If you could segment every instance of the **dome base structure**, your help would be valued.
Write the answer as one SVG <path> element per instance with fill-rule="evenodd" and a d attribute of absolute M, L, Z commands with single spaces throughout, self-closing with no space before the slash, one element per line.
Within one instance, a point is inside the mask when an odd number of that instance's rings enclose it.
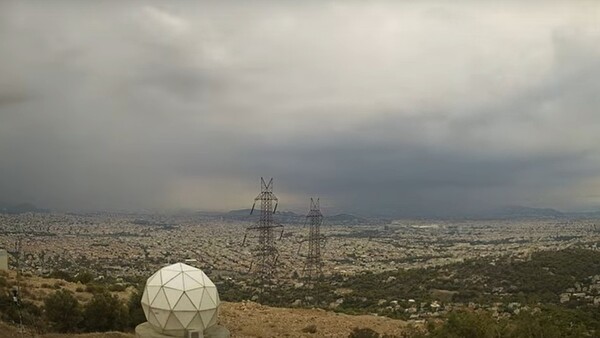
<path fill-rule="evenodd" d="M 135 334 L 136 338 L 173 338 L 173 335 L 167 335 L 157 332 L 150 323 L 146 322 L 138 325 L 135 330 Z M 198 338 L 229 338 L 230 334 L 229 330 L 222 326 L 218 325 L 213 325 L 205 330 Z M 180 338 L 192 338 L 191 335 L 187 337 L 183 334 Z"/>

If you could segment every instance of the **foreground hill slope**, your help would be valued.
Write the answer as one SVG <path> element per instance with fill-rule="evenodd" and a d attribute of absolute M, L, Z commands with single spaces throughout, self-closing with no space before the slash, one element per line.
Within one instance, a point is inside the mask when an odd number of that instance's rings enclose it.
<path fill-rule="evenodd" d="M 240 302 L 222 302 L 219 317 L 220 324 L 228 328 L 234 337 L 347 337 L 354 328 L 370 328 L 382 334 L 399 335 L 406 326 L 406 322 L 378 316 L 365 315 L 354 316 L 317 309 L 285 308 L 271 307 L 248 301 Z M 87 290 L 85 285 L 55 278 L 44 278 L 30 275 L 23 278 L 21 284 L 26 299 L 42 308 L 43 300 L 58 289 L 65 289 L 71 291 L 80 302 L 85 303 L 91 299 L 93 294 Z M 118 332 L 75 334 L 64 334 L 50 333 L 39 335 L 34 335 L 29 331 L 22 336 L 27 337 L 58 338 L 134 338 L 135 334 Z M 0 322 L 0 338 L 7 338 L 20 337 L 20 332 L 16 326 L 11 324 Z M 1 277 L 5 279 L 6 289 L 16 285 L 16 273 L 12 271 L 0 273 Z M 129 287 L 125 290 L 111 293 L 126 301 L 134 288 Z M 312 333 L 302 331 L 310 325 L 315 325 L 316 332 Z"/>
<path fill-rule="evenodd" d="M 75 334 L 58 334 L 54 333 L 50 334 L 38 335 L 26 330 L 24 331 L 22 336 L 30 338 L 32 337 L 47 338 L 114 338 L 132 338 L 136 335 L 117 332 L 97 333 Z M 0 338 L 17 338 L 21 337 L 21 331 L 16 327 L 0 322 Z"/>
<path fill-rule="evenodd" d="M 370 328 L 382 334 L 399 335 L 406 325 L 404 321 L 369 315 L 353 316 L 316 309 L 277 308 L 265 306 L 252 302 L 230 303 L 223 301 L 219 318 L 220 324 L 228 328 L 234 337 L 244 338 L 257 337 L 347 337 L 354 327 Z M 131 333 L 109 332 L 107 333 L 68 334 L 50 334 L 36 335 L 33 337 L 48 338 L 132 338 L 136 335 Z M 0 338 L 9 338 L 20 337 L 20 331 L 15 327 L 0 322 Z M 309 325 L 315 325 L 316 333 L 303 332 Z M 32 337 L 31 332 L 25 332 L 24 337 Z"/>

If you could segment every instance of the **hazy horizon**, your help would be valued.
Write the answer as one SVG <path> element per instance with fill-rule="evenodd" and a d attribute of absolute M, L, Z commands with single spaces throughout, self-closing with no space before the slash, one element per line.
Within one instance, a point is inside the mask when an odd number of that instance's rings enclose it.
<path fill-rule="evenodd" d="M 227 210 L 249 208 L 260 189 L 260 177 L 274 177 L 281 210 L 305 211 L 310 197 L 321 197 L 324 209 L 361 214 L 451 215 L 475 213 L 508 205 L 551 208 L 568 211 L 600 209 L 600 3 L 592 1 L 550 2 L 391 2 L 325 1 L 301 3 L 266 1 L 251 4 L 244 2 L 120 2 L 4 1 L 0 3 L 0 201 L 11 203 L 27 202 L 57 210 Z"/>

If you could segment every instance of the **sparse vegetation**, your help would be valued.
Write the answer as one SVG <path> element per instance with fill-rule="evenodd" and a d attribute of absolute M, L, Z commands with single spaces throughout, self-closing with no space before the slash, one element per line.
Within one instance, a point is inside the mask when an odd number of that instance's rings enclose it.
<path fill-rule="evenodd" d="M 427 332 L 414 337 L 451 338 L 494 338 L 498 337 L 515 338 L 560 338 L 591 337 L 600 332 L 600 325 L 598 312 L 585 313 L 553 307 L 549 307 L 539 311 L 526 311 L 510 319 L 495 319 L 488 312 L 482 311 L 474 312 L 464 311 L 451 313 L 446 321 L 439 325 L 427 325 Z"/>
<path fill-rule="evenodd" d="M 77 299 L 68 290 L 58 290 L 45 299 L 44 303 L 45 315 L 51 326 L 55 330 L 59 332 L 74 332 L 79 330 L 81 321 L 83 320 L 83 315 L 81 307 Z"/>
<path fill-rule="evenodd" d="M 559 294 L 576 283 L 600 272 L 600 252 L 580 249 L 565 249 L 567 250 L 534 252 L 529 260 L 513 261 L 509 257 L 497 258 L 482 258 L 435 268 L 426 268 L 375 273 L 367 272 L 351 276 L 334 276 L 310 290 L 282 285 L 260 291 L 258 285 L 249 284 L 242 288 L 229 281 L 220 285 L 224 291 L 223 300 L 238 301 L 256 296 L 261 303 L 285 307 L 309 292 L 320 294 L 318 303 L 304 303 L 302 305 L 326 307 L 349 314 L 363 314 L 376 313 L 394 318 L 408 319 L 412 311 L 435 311 L 429 308 L 433 300 L 445 304 L 453 304 L 456 309 L 471 303 L 482 310 L 475 312 L 449 311 L 447 320 L 443 326 L 430 324 L 428 331 L 420 333 L 416 330 L 412 335 L 417 337 L 422 334 L 434 337 L 452 336 L 461 337 L 496 337 L 498 332 L 505 332 L 508 337 L 529 337 L 524 333 L 535 329 L 535 325 L 564 326 L 566 331 L 554 327 L 553 332 L 559 332 L 566 337 L 600 333 L 600 312 L 597 307 L 574 300 L 564 304 L 559 302 Z M 518 311 L 510 307 L 511 302 L 537 311 Z M 497 303 L 495 315 L 502 319 L 493 318 L 493 312 L 487 309 Z M 348 294 L 338 295 L 335 290 L 351 290 Z"/>

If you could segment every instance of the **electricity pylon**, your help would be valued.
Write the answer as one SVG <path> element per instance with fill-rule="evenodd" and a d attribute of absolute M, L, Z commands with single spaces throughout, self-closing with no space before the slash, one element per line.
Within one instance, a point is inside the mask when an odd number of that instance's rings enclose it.
<path fill-rule="evenodd" d="M 247 228 L 247 230 L 254 230 L 258 231 L 258 244 L 253 253 L 254 255 L 250 270 L 255 266 L 255 270 L 258 276 L 264 280 L 272 279 L 274 276 L 278 259 L 278 251 L 275 245 L 274 228 L 283 228 L 282 225 L 274 222 L 273 217 L 277 209 L 278 201 L 277 197 L 273 194 L 273 178 L 271 178 L 267 184 L 261 176 L 261 193 L 255 199 L 250 214 L 253 213 L 257 202 L 260 201 L 260 217 L 255 225 Z M 245 234 L 243 244 L 247 240 Z M 280 237 L 284 234 L 282 229 Z"/>
<path fill-rule="evenodd" d="M 311 197 L 310 210 L 306 217 L 309 228 L 309 234 L 308 239 L 304 240 L 308 242 L 308 252 L 306 256 L 305 264 L 303 270 L 303 274 L 306 279 L 310 281 L 318 280 L 322 275 L 322 270 L 323 264 L 321 256 L 321 249 L 325 243 L 325 237 L 320 233 L 320 229 L 323 220 L 323 216 L 320 210 L 319 199 L 315 200 Z"/>

